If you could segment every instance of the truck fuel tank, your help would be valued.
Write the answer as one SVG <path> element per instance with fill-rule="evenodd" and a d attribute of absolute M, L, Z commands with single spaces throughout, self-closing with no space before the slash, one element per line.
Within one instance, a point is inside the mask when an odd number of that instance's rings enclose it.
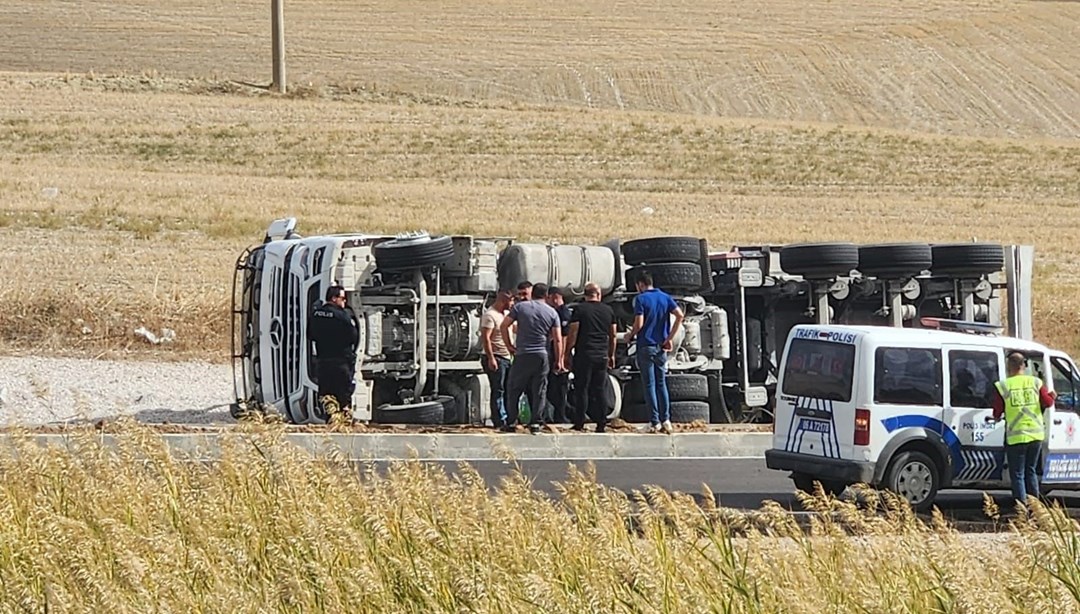
<path fill-rule="evenodd" d="M 583 295 L 585 284 L 590 281 L 598 284 L 605 295 L 614 291 L 618 277 L 618 264 L 615 253 L 611 248 L 600 246 L 557 245 L 514 243 L 503 250 L 498 263 L 498 276 L 500 288 L 515 288 L 519 282 L 545 283 L 552 287 L 567 289 L 574 294 Z"/>

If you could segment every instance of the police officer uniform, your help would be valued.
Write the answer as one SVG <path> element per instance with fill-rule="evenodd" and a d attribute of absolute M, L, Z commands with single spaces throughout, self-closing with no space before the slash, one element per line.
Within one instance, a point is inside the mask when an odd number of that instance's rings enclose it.
<path fill-rule="evenodd" d="M 308 336 L 315 343 L 318 396 L 321 401 L 328 395 L 335 397 L 339 409 L 344 411 L 351 406 L 352 394 L 355 388 L 354 382 L 357 344 L 359 339 L 358 324 L 351 310 L 345 309 L 345 288 L 333 285 L 326 293 L 326 302 L 314 309 L 308 321 Z"/>

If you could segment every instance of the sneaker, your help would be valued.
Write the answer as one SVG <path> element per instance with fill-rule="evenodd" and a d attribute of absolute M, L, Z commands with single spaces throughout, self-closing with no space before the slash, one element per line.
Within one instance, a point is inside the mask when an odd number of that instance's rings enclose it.
<path fill-rule="evenodd" d="M 574 424 L 571 428 L 571 430 L 579 432 L 584 432 L 585 428 L 583 424 Z"/>
<path fill-rule="evenodd" d="M 504 425 L 499 428 L 500 432 L 509 433 L 515 433 L 516 431 L 516 427 L 512 425 Z"/>
<path fill-rule="evenodd" d="M 671 421 L 663 421 L 661 428 L 662 432 L 669 434 L 673 433 L 673 427 Z"/>
<path fill-rule="evenodd" d="M 648 429 L 648 432 L 653 433 L 657 433 L 661 432 L 661 425 L 657 423 L 650 424 L 650 425 Z"/>
<path fill-rule="evenodd" d="M 541 431 L 541 426 L 538 424 L 530 424 L 528 428 L 530 433 L 536 435 L 534 434 L 539 434 Z"/>

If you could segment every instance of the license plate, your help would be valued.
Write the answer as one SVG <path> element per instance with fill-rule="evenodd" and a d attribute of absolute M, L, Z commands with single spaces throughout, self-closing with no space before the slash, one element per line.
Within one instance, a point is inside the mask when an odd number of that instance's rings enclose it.
<path fill-rule="evenodd" d="M 804 419 L 800 421 L 799 430 L 820 433 L 831 433 L 831 426 L 830 422 L 824 421 Z"/>

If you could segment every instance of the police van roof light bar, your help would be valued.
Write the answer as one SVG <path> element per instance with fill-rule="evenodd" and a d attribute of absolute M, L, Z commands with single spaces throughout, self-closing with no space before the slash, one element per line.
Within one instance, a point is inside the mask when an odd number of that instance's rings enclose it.
<path fill-rule="evenodd" d="M 973 334 L 998 335 L 1004 330 L 1004 326 L 979 322 L 965 321 L 931 317 L 922 317 L 919 324 L 924 328 Z"/>

